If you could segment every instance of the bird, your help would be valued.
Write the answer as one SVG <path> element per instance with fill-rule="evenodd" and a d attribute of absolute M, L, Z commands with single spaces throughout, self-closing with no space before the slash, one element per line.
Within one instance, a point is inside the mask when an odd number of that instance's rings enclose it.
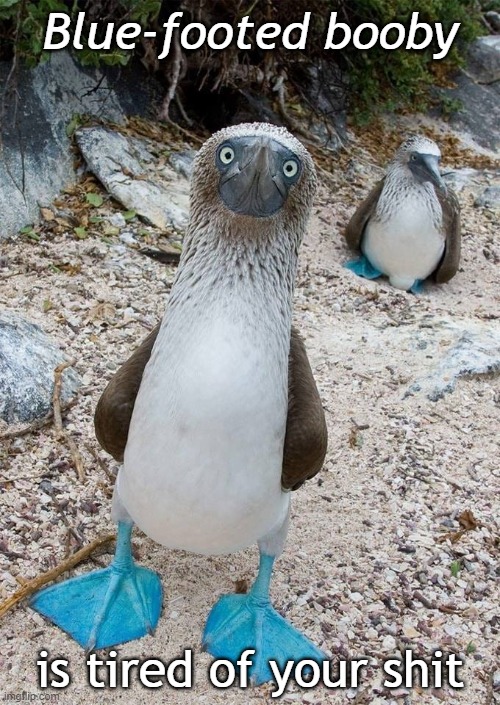
<path fill-rule="evenodd" d="M 344 232 L 348 245 L 351 249 L 362 253 L 359 259 L 346 263 L 345 267 L 365 278 L 374 279 L 385 274 L 394 288 L 420 293 L 422 282 L 432 276 L 437 283 L 447 282 L 455 275 L 459 267 L 461 243 L 460 222 L 460 207 L 457 197 L 443 182 L 438 166 L 441 155 L 438 145 L 429 138 L 419 135 L 410 135 L 397 150 L 387 169 L 385 177 L 379 181 L 351 218 Z"/>
<path fill-rule="evenodd" d="M 179 265 L 162 322 L 119 369 L 99 399 L 95 414 L 95 433 L 102 446 L 121 463 L 112 499 L 112 516 L 118 526 L 115 556 L 109 567 L 46 588 L 35 595 L 30 605 L 75 638 L 87 650 L 112 646 L 152 633 L 161 615 L 162 586 L 158 574 L 135 563 L 131 551 L 131 534 L 134 524 L 160 545 L 206 555 L 229 554 L 257 543 L 260 554 L 258 574 L 248 593 L 223 595 L 211 609 L 201 640 L 209 654 L 236 662 L 244 649 L 255 649 L 251 673 L 254 684 L 273 679 L 268 660 L 274 659 L 283 667 L 288 660 L 325 660 L 323 652 L 273 608 L 268 594 L 275 559 L 283 550 L 289 523 L 291 493 L 321 469 L 327 449 L 327 427 L 321 400 L 302 339 L 292 324 L 292 302 L 299 247 L 304 235 L 316 187 L 314 162 L 305 147 L 284 128 L 264 123 L 247 123 L 222 129 L 206 141 L 195 158 L 191 183 L 190 218 Z"/>

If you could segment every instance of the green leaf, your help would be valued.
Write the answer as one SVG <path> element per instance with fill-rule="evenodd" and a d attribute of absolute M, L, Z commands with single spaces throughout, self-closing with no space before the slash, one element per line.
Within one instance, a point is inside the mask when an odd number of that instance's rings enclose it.
<path fill-rule="evenodd" d="M 23 228 L 20 232 L 28 238 L 34 241 L 39 242 L 41 238 L 40 237 L 33 228 L 33 226 L 27 226 Z"/>
<path fill-rule="evenodd" d="M 466 648 L 466 654 L 469 655 L 475 652 L 476 650 L 476 646 L 472 641 L 470 642 L 469 642 Z"/>
<path fill-rule="evenodd" d="M 459 561 L 453 561 L 450 566 L 451 573 L 454 578 L 458 577 L 458 575 L 461 569 L 461 565 Z"/>
<path fill-rule="evenodd" d="M 68 137 L 72 137 L 74 133 L 78 128 L 81 124 L 81 119 L 80 115 L 76 114 L 75 114 L 67 125 L 66 128 L 66 134 Z"/>
<path fill-rule="evenodd" d="M 127 221 L 129 221 L 136 217 L 137 214 L 135 210 L 129 210 L 122 212 L 122 214 L 123 218 Z"/>
<path fill-rule="evenodd" d="M 97 208 L 101 206 L 103 204 L 104 200 L 101 194 L 95 193 L 90 192 L 86 194 L 86 201 L 92 206 Z"/>
<path fill-rule="evenodd" d="M 80 239 L 86 239 L 88 235 L 86 229 L 83 227 L 75 227 L 74 230 L 75 235 Z"/>
<path fill-rule="evenodd" d="M 19 3 L 21 1 L 19 0 L 0 0 L 0 10 L 2 10 L 13 6 Z"/>

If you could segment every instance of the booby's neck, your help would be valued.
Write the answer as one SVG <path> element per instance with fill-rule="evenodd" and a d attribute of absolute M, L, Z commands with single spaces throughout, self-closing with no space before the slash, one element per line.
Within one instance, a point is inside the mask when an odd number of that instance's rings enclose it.
<path fill-rule="evenodd" d="M 420 204 L 422 209 L 427 210 L 436 228 L 441 226 L 442 209 L 433 184 L 429 181 L 421 182 L 417 180 L 408 167 L 394 160 L 388 167 L 382 191 L 377 206 L 377 216 L 382 221 L 387 221 L 396 215 L 401 208 L 402 203 L 410 199 Z"/>
<path fill-rule="evenodd" d="M 263 228 L 252 218 L 230 218 L 224 229 L 215 225 L 207 229 L 205 222 L 199 227 L 192 225 L 187 234 L 177 276 L 172 287 L 166 319 L 180 308 L 184 315 L 196 308 L 201 316 L 205 310 L 209 316 L 211 308 L 237 308 L 243 317 L 255 312 L 261 320 L 269 325 L 289 330 L 291 323 L 292 300 L 297 261 L 298 244 L 293 237 L 277 236 L 278 223 L 270 219 Z"/>

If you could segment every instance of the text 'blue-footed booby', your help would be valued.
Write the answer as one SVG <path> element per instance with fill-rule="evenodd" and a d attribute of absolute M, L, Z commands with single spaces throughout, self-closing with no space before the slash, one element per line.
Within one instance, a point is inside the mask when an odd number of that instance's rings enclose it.
<path fill-rule="evenodd" d="M 113 515 L 118 524 L 117 554 L 109 567 L 48 588 L 35 595 L 31 605 L 64 629 L 87 649 L 110 646 L 141 636 L 156 627 L 161 607 L 161 585 L 155 572 L 136 566 L 131 555 L 130 536 L 133 522 L 156 541 L 166 546 L 206 554 L 231 553 L 258 542 L 261 568 L 249 594 L 224 595 L 211 610 L 202 639 L 211 655 L 236 661 L 244 649 L 256 648 L 252 675 L 255 683 L 271 679 L 268 659 L 276 659 L 282 668 L 287 660 L 323 659 L 322 653 L 274 610 L 269 601 L 269 587 L 274 558 L 281 553 L 287 532 L 291 492 L 319 471 L 325 455 L 327 436 L 323 410 L 303 343 L 291 326 L 292 302 L 298 251 L 306 226 L 316 186 L 314 165 L 306 149 L 283 128 L 257 123 L 226 128 L 209 139 L 197 154 L 192 175 L 190 220 L 180 264 L 163 321 L 112 379 L 99 402 L 95 416 L 96 434 L 103 447 L 122 463 L 114 492 Z"/>
<path fill-rule="evenodd" d="M 457 273 L 460 259 L 460 208 L 455 194 L 444 185 L 439 170 L 440 150 L 432 140 L 421 136 L 412 136 L 401 145 L 388 167 L 385 177 L 374 188 L 352 217 L 345 231 L 347 242 L 351 249 L 363 253 L 359 259 L 346 264 L 347 268 L 359 275 L 371 279 L 386 275 L 393 287 L 418 293 L 423 281 L 432 275 L 437 283 L 447 282 Z"/>

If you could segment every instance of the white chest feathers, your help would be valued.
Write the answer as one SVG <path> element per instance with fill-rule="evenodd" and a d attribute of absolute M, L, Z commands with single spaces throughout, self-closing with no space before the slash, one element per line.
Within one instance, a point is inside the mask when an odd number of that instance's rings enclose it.
<path fill-rule="evenodd" d="M 134 409 L 124 461 L 118 480 L 119 496 L 132 518 L 145 533 L 162 545 L 208 554 L 232 552 L 253 544 L 285 519 L 289 496 L 281 491 L 281 474 L 287 410 L 288 373 L 286 347 L 256 326 L 251 331 L 224 314 L 214 312 L 209 321 L 201 319 L 188 326 L 181 320 L 164 322 L 151 358 L 146 369 Z"/>
<path fill-rule="evenodd" d="M 382 192 L 375 215 L 370 219 L 366 226 L 361 249 L 372 265 L 388 277 L 394 287 L 407 290 L 418 280 L 424 280 L 432 274 L 440 262 L 444 250 L 445 240 L 442 230 L 442 208 L 430 183 L 407 190 L 401 194 Z"/>

